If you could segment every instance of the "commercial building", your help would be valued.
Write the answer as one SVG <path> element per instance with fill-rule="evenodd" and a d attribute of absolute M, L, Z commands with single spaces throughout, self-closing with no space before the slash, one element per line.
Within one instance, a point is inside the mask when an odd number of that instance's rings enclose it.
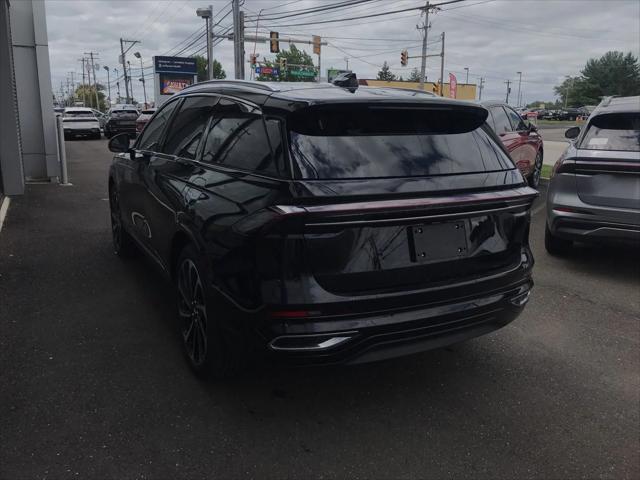
<path fill-rule="evenodd" d="M 44 0 L 0 0 L 0 195 L 19 195 L 24 193 L 25 180 L 52 180 L 59 176 L 59 161 L 52 91 Z"/>
<path fill-rule="evenodd" d="M 419 89 L 419 82 L 397 81 L 389 81 L 370 79 L 360 79 L 359 84 L 375 87 L 387 87 L 411 89 Z M 474 84 L 469 84 L 457 83 L 456 98 L 460 100 L 475 100 L 477 97 L 477 86 Z M 432 82 L 425 82 L 424 87 L 424 91 L 435 93 L 437 90 L 437 84 Z M 449 83 L 444 83 L 444 96 L 449 98 Z"/>

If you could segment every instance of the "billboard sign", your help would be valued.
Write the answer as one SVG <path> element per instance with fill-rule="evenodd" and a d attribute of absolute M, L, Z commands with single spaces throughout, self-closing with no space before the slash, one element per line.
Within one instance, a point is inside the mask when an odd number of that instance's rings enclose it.
<path fill-rule="evenodd" d="M 192 75 L 197 75 L 197 64 L 195 58 L 187 57 L 176 57 L 156 56 L 154 59 L 154 68 L 156 73 L 172 73 Z"/>
<path fill-rule="evenodd" d="M 178 93 L 187 87 L 194 83 L 194 79 L 193 75 L 165 74 L 160 74 L 160 95 L 172 95 Z"/>

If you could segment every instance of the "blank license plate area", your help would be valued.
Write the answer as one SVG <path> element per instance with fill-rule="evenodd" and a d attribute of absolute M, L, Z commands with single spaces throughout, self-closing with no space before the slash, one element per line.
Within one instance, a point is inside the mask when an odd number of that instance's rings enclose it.
<path fill-rule="evenodd" d="M 412 260 L 419 263 L 427 263 L 464 258 L 467 256 L 467 238 L 465 222 L 462 221 L 423 225 L 419 225 L 410 227 L 409 238 L 413 240 L 410 246 Z"/>

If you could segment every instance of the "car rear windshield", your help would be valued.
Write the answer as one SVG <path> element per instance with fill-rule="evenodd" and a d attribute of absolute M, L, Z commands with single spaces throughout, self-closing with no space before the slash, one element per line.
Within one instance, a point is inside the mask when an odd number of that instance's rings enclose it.
<path fill-rule="evenodd" d="M 591 121 L 580 145 L 580 149 L 595 150 L 622 151 L 629 151 L 640 152 L 640 113 L 614 113 L 595 116 Z"/>
<path fill-rule="evenodd" d="M 114 110 L 113 112 L 112 110 L 112 115 L 118 116 L 121 115 L 138 115 L 138 112 L 135 110 Z"/>
<path fill-rule="evenodd" d="M 399 108 L 350 106 L 344 107 L 305 109 L 292 114 L 288 122 L 290 145 L 295 177 L 309 179 L 340 179 L 426 176 L 501 171 L 515 168 L 509 157 L 494 140 L 485 123 L 486 110 L 477 108 L 461 109 L 441 108 Z"/>
<path fill-rule="evenodd" d="M 92 112 L 80 111 L 69 111 L 64 113 L 64 117 L 75 118 L 84 118 L 82 117 L 91 118 L 95 118 L 95 116 Z"/>

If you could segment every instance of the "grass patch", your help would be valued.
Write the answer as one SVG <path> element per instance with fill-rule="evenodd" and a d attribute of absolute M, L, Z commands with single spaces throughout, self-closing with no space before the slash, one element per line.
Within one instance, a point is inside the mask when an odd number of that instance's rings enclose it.
<path fill-rule="evenodd" d="M 537 121 L 537 126 L 545 126 L 561 128 L 570 127 L 578 125 L 579 123 L 575 121 L 565 121 L 553 120 L 541 119 Z"/>
<path fill-rule="evenodd" d="M 549 179 L 551 176 L 551 174 L 553 166 L 544 164 L 542 165 L 541 176 L 542 178 Z"/>

